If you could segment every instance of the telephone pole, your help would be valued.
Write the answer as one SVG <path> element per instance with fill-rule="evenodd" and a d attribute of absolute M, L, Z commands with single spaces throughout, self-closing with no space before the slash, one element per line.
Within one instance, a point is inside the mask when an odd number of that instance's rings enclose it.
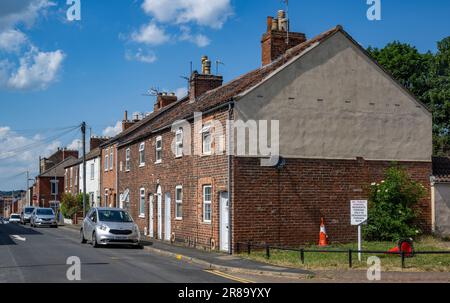
<path fill-rule="evenodd" d="M 83 166 L 83 219 L 86 215 L 86 123 L 84 122 L 82 122 L 81 127 L 82 136 L 82 140 Z"/>

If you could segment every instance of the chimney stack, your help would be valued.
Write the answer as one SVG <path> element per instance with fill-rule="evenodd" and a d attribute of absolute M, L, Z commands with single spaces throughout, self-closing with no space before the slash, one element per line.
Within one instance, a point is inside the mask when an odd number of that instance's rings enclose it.
<path fill-rule="evenodd" d="M 203 56 L 201 60 L 202 66 L 202 73 L 200 74 L 196 71 L 193 72 L 190 79 L 190 87 L 189 96 L 192 101 L 208 91 L 212 90 L 223 85 L 223 77 L 218 75 L 211 74 L 211 62 L 208 58 L 208 56 Z"/>
<path fill-rule="evenodd" d="M 128 111 L 125 111 L 124 114 L 124 120 L 122 122 L 122 132 L 128 129 L 133 125 L 134 125 L 134 122 L 133 121 L 129 121 L 128 118 Z"/>
<path fill-rule="evenodd" d="M 169 94 L 166 92 L 162 92 L 164 93 L 160 93 L 157 95 L 157 99 L 155 104 L 154 109 L 155 112 L 177 101 L 179 101 L 178 100 L 177 96 L 173 92 Z"/>
<path fill-rule="evenodd" d="M 306 41 L 306 37 L 304 33 L 290 32 L 288 34 L 289 26 L 289 21 L 286 17 L 285 11 L 279 10 L 276 18 L 269 16 L 267 19 L 267 32 L 263 35 L 261 43 L 262 47 L 262 62 L 263 66 L 269 64 L 279 58 L 289 49 Z"/>

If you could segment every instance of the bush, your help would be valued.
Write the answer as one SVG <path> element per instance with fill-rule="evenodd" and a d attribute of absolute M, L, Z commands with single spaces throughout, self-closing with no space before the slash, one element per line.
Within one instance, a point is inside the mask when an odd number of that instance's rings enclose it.
<path fill-rule="evenodd" d="M 415 224 L 420 211 L 414 206 L 425 196 L 426 192 L 423 185 L 410 179 L 408 175 L 403 169 L 395 167 L 390 167 L 387 171 L 385 180 L 378 183 L 371 183 L 370 190 L 368 216 L 368 224 L 364 227 L 363 231 L 365 239 L 371 241 L 396 241 L 402 238 L 409 237 L 415 237 L 421 233 L 420 228 Z"/>
<path fill-rule="evenodd" d="M 76 214 L 83 211 L 83 194 L 81 193 L 75 196 L 70 193 L 66 193 L 62 196 L 61 203 L 61 211 L 64 217 L 70 219 Z M 88 212 L 90 208 L 89 197 L 90 196 L 86 195 L 86 212 Z"/>

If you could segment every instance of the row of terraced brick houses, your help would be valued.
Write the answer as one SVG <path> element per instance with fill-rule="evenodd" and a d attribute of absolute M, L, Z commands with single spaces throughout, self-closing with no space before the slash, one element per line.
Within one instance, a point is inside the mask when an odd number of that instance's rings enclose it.
<path fill-rule="evenodd" d="M 303 33 L 290 32 L 288 36 L 284 12 L 279 12 L 277 18 L 267 17 L 267 29 L 262 38 L 262 66 L 225 84 L 222 77 L 211 73 L 211 63 L 206 56 L 202 58 L 202 70 L 191 74 L 189 95 L 181 99 L 171 94 L 159 93 L 153 112 L 141 120 L 130 121 L 125 113 L 122 133 L 100 144 L 98 156 L 101 161 L 100 206 L 127 208 L 147 237 L 215 250 L 232 251 L 238 242 L 253 242 L 292 246 L 317 241 L 320 219 L 324 217 L 330 241 L 353 241 L 357 236 L 357 229 L 350 225 L 350 200 L 368 198 L 367 185 L 382 180 L 386 169 L 394 162 L 403 167 L 430 192 L 432 144 L 432 119 L 429 110 L 378 65 L 340 25 L 308 40 Z M 421 222 L 425 231 L 431 231 L 431 202 L 428 194 L 421 204 Z"/>

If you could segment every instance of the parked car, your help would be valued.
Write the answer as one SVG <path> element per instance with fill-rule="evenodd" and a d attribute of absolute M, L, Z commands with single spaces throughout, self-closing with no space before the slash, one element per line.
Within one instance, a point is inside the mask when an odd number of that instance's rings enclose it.
<path fill-rule="evenodd" d="M 9 219 L 9 223 L 20 223 L 20 215 L 18 214 L 11 214 L 10 218 Z"/>
<path fill-rule="evenodd" d="M 21 218 L 20 223 L 24 225 L 27 225 L 25 224 L 30 223 L 30 219 L 31 215 L 35 208 L 33 207 L 25 207 L 25 208 L 21 213 Z"/>
<path fill-rule="evenodd" d="M 117 208 L 92 208 L 88 213 L 83 221 L 80 231 L 80 237 L 81 243 L 91 242 L 94 248 L 102 245 L 132 245 L 139 248 L 142 248 L 139 229 L 137 225 L 133 220 L 127 211 Z"/>
<path fill-rule="evenodd" d="M 30 225 L 33 227 L 48 226 L 56 228 L 58 227 L 57 220 L 54 212 L 52 208 L 35 208 L 32 213 L 30 219 Z"/>

